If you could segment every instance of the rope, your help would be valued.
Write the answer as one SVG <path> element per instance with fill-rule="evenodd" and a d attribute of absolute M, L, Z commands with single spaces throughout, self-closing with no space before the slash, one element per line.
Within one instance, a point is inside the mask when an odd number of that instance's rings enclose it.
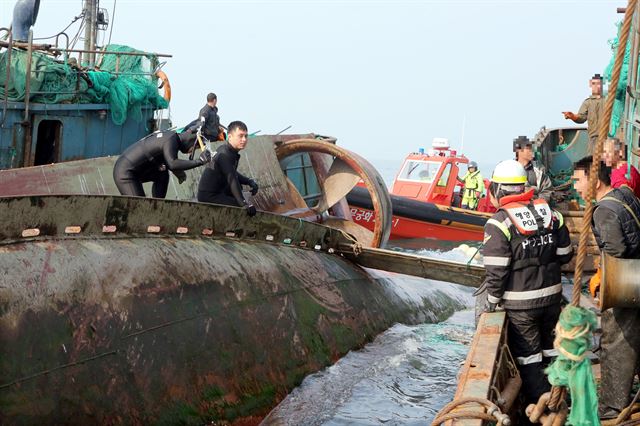
<path fill-rule="evenodd" d="M 593 203 L 600 165 L 604 140 L 607 138 L 610 128 L 610 122 L 628 38 L 636 5 L 636 0 L 629 0 L 620 34 L 612 75 L 609 92 L 606 99 L 604 115 L 600 122 L 599 134 L 593 152 L 593 161 L 590 169 L 589 178 L 590 183 L 585 201 L 585 209 L 579 241 L 574 277 L 571 305 L 579 308 L 581 292 L 583 270 L 587 252 L 588 239 L 591 232 L 591 224 L 594 207 Z M 554 385 L 551 390 L 551 396 L 547 405 L 552 411 L 558 410 L 566 397 L 566 388 Z M 554 345 L 568 360 L 579 361 L 585 356 L 576 356 L 567 352 L 560 344 L 557 336 Z M 561 331 L 568 338 L 577 338 L 589 331 L 575 328 L 567 332 Z M 555 329 L 558 334 L 558 324 Z"/>
<path fill-rule="evenodd" d="M 510 420 L 508 415 L 502 413 L 497 405 L 485 398 L 473 397 L 465 397 L 451 402 L 444 406 L 432 422 L 430 426 L 437 426 L 448 420 L 461 419 L 480 419 L 490 421 L 495 421 L 499 425 L 510 425 Z M 473 411 L 468 410 L 466 411 L 452 412 L 456 407 L 469 403 L 476 403 L 487 409 L 487 412 L 475 410 Z"/>

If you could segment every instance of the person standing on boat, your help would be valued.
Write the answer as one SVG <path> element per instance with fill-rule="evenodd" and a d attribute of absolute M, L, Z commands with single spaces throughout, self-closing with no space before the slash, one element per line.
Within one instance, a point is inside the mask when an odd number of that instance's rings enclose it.
<path fill-rule="evenodd" d="M 573 254 L 570 236 L 560 213 L 552 210 L 544 199 L 534 199 L 534 189 L 526 190 L 527 174 L 523 166 L 518 161 L 508 160 L 498 164 L 493 172 L 489 192 L 491 202 L 498 211 L 485 223 L 483 253 L 486 275 L 483 286 L 488 292 L 484 312 L 494 312 L 499 303 L 504 307 L 508 320 L 508 339 L 510 351 L 516 360 L 523 382 L 522 390 L 528 402 L 537 402 L 540 395 L 549 390 L 550 386 L 543 372 L 543 362 L 556 355 L 553 344 L 553 332 L 561 310 L 562 290 L 560 265 L 570 261 Z"/>
<path fill-rule="evenodd" d="M 461 207 L 466 209 L 475 210 L 484 191 L 484 182 L 477 165 L 476 161 L 471 161 L 468 165 L 467 173 L 461 178 L 457 177 L 458 181 L 464 184 L 462 201 L 461 202 Z"/>
<path fill-rule="evenodd" d="M 200 111 L 197 119 L 188 124 L 185 128 L 194 132 L 200 131 L 201 135 L 210 141 L 225 140 L 219 137 L 223 134 L 220 127 L 220 119 L 218 114 L 217 101 L 217 95 L 214 93 L 208 93 L 206 100 L 208 101 Z"/>
<path fill-rule="evenodd" d="M 600 341 L 601 349 L 600 359 L 601 375 L 599 402 L 599 416 L 604 419 L 614 419 L 629 403 L 637 364 L 640 359 L 640 310 L 631 308 L 614 308 L 604 310 L 601 315 L 602 336 Z M 640 259 L 640 201 L 626 185 L 615 189 L 611 185 L 611 168 L 601 163 L 595 195 L 596 205 L 593 212 L 592 229 L 600 250 L 613 257 L 627 259 Z M 585 199 L 589 185 L 589 174 L 593 157 L 588 157 L 575 164 L 573 176 L 575 190 Z M 591 292 L 595 293 L 599 289 L 593 288 Z"/>
<path fill-rule="evenodd" d="M 228 141 L 218 147 L 210 164 L 205 168 L 199 183 L 197 197 L 198 201 L 203 202 L 243 207 L 249 216 L 254 216 L 256 212 L 256 207 L 245 199 L 242 192 L 242 185 L 251 186 L 251 195 L 256 195 L 259 188 L 255 181 L 241 174 L 237 170 L 240 157 L 240 151 L 245 148 L 248 138 L 248 128 L 242 121 L 234 121 L 228 125 Z"/>
<path fill-rule="evenodd" d="M 550 202 L 552 194 L 552 184 L 550 179 L 546 173 L 544 167 L 535 162 L 532 142 L 525 136 L 518 136 L 513 142 L 513 152 L 515 153 L 516 159 L 525 169 L 527 177 L 527 188 L 534 188 L 534 197 L 544 199 L 547 203 Z"/>
<path fill-rule="evenodd" d="M 180 180 L 186 178 L 184 171 L 203 165 L 211 160 L 211 154 L 207 151 L 202 152 L 199 158 L 195 160 L 178 159 L 178 152 L 187 153 L 192 149 L 196 135 L 188 130 L 179 134 L 174 131 L 163 131 L 150 134 L 127 148 L 116 161 L 113 172 L 113 178 L 121 195 L 136 196 L 146 196 L 142 184 L 146 182 L 153 182 L 152 193 L 153 198 L 164 198 L 167 192 L 169 180 L 169 171 L 173 171 Z"/>
<path fill-rule="evenodd" d="M 591 152 L 598 136 L 599 128 L 599 119 L 604 108 L 603 87 L 603 82 L 601 74 L 596 74 L 589 80 L 589 85 L 593 94 L 585 100 L 581 106 L 577 114 L 567 111 L 562 113 L 565 119 L 569 119 L 580 124 L 587 121 L 587 125 L 589 138 L 589 151 Z"/>

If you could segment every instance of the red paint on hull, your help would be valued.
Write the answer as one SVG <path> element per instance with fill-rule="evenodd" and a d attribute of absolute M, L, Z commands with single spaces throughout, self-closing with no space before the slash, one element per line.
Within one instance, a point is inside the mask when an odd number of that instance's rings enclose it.
<path fill-rule="evenodd" d="M 483 241 L 483 227 L 479 226 L 466 225 L 453 223 L 446 225 L 427 222 L 394 215 L 392 221 L 391 240 L 400 239 L 423 238 L 428 238 L 451 241 Z M 375 219 L 375 215 L 372 211 L 365 208 L 357 207 L 352 207 L 351 211 L 354 222 L 370 230 L 373 230 Z"/>

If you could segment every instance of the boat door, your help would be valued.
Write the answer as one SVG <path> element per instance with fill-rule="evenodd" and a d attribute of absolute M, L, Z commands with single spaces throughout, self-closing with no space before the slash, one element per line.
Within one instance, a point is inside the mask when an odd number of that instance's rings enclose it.
<path fill-rule="evenodd" d="M 441 166 L 434 180 L 430 186 L 426 195 L 426 201 L 432 202 L 436 204 L 447 206 L 451 206 L 453 198 L 455 187 L 457 183 L 458 168 L 452 161 L 446 161 L 441 163 Z"/>
<path fill-rule="evenodd" d="M 32 165 L 35 166 L 56 163 L 60 162 L 60 158 L 62 137 L 62 121 L 53 117 L 46 117 L 34 120 L 34 131 L 32 146 Z"/>

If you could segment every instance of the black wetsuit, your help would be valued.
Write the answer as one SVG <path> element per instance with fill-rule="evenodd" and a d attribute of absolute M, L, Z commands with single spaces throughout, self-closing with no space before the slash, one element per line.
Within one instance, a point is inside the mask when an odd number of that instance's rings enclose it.
<path fill-rule="evenodd" d="M 253 180 L 237 172 L 238 163 L 240 158 L 239 152 L 232 148 L 229 143 L 225 143 L 217 148 L 212 160 L 204 170 L 199 184 L 197 197 L 198 201 L 219 204 L 244 207 L 247 203 L 244 198 L 241 185 L 250 185 Z"/>
<path fill-rule="evenodd" d="M 152 133 L 129 147 L 124 151 L 115 163 L 113 174 L 114 180 L 118 189 L 122 195 L 146 196 L 142 185 L 145 182 L 153 182 L 152 191 L 152 196 L 156 198 L 165 198 L 169 180 L 169 171 L 180 171 L 192 169 L 203 164 L 202 160 L 183 160 L 177 158 L 180 147 L 184 143 L 175 131 L 165 131 Z"/>
<path fill-rule="evenodd" d="M 189 123 L 185 128 L 195 133 L 202 125 L 201 131 L 203 136 L 208 139 L 214 141 L 218 140 L 219 129 L 220 121 L 217 107 L 212 107 L 207 104 L 206 103 L 200 111 L 197 119 Z"/>

